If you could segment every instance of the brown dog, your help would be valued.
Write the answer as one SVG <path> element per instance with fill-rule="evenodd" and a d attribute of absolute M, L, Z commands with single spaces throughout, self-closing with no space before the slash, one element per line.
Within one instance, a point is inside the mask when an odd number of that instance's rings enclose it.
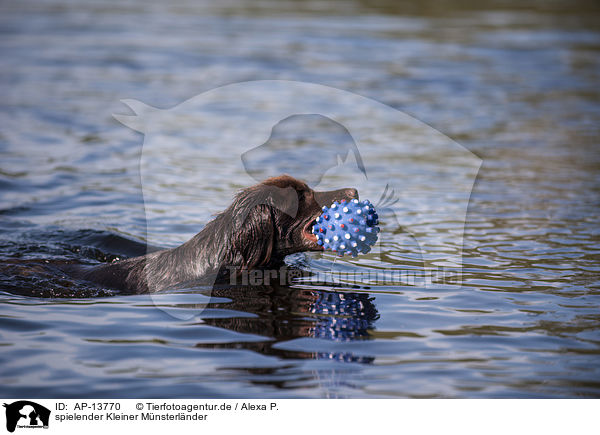
<path fill-rule="evenodd" d="M 326 192 L 314 192 L 306 183 L 289 176 L 285 175 L 268 179 L 239 193 L 231 206 L 206 225 L 203 230 L 181 246 L 172 249 L 159 251 L 109 264 L 77 269 L 75 274 L 82 278 L 132 293 L 139 293 L 170 288 L 192 282 L 213 282 L 227 280 L 231 274 L 255 268 L 274 269 L 282 265 L 286 256 L 297 252 L 322 250 L 311 230 L 314 221 L 321 213 L 322 206 L 328 206 L 335 201 L 348 200 L 359 197 L 356 190 L 352 188 Z"/>

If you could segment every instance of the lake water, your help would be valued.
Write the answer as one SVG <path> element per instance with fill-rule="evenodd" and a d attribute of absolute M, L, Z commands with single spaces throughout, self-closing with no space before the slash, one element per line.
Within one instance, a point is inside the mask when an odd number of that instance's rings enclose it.
<path fill-rule="evenodd" d="M 314 398 L 435 397 L 600 397 L 600 9 L 588 2 L 554 2 L 525 8 L 520 2 L 461 2 L 458 10 L 439 2 L 421 2 L 414 7 L 372 2 L 270 1 L 255 3 L 177 1 L 166 3 L 141 1 L 111 2 L 52 0 L 0 4 L 0 258 L 3 263 L 28 267 L 0 267 L 0 395 L 6 397 L 310 397 Z M 235 190 L 248 185 L 248 173 L 229 163 L 220 146 L 206 145 L 197 166 L 185 158 L 173 159 L 157 173 L 153 201 L 144 196 L 140 166 L 144 137 L 113 120 L 112 113 L 127 113 L 120 99 L 135 99 L 166 110 L 217 86 L 265 78 L 321 84 L 369 97 L 414 117 L 457 142 L 482 160 L 464 219 L 420 219 L 437 206 L 401 186 L 395 194 L 402 200 L 392 219 L 382 215 L 382 235 L 378 255 L 350 259 L 310 253 L 289 259 L 290 264 L 308 271 L 341 270 L 421 269 L 462 246 L 454 235 L 464 232 L 462 286 L 433 288 L 422 285 L 312 285 L 306 282 L 256 287 L 200 287 L 149 295 L 128 296 L 38 271 L 37 265 L 56 259 L 92 263 L 141 254 L 144 240 L 169 247 L 185 241 L 229 203 Z M 402 177 L 422 193 L 457 186 L 442 157 L 429 166 L 408 165 L 401 148 L 361 149 L 375 180 Z M 316 126 L 310 138 L 283 137 L 280 143 L 301 143 L 313 158 L 326 143 L 348 139 Z M 207 123 L 198 129 L 208 138 L 225 135 L 219 124 Z M 332 173 L 328 183 L 351 188 L 353 177 Z M 196 192 L 190 181 L 200 166 L 207 185 Z M 263 170 L 277 170 L 286 161 L 266 159 Z M 363 198 L 377 199 L 381 191 L 358 188 Z M 164 143 L 186 142 L 174 132 Z M 219 106 L 208 116 L 220 117 Z M 369 121 L 358 128 L 368 132 Z"/>

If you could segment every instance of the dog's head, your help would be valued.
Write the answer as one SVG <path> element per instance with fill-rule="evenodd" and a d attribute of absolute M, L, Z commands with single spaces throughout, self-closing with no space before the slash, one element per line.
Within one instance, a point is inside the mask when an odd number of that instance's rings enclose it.
<path fill-rule="evenodd" d="M 322 213 L 322 207 L 331 205 L 334 201 L 349 200 L 359 197 L 356 189 L 350 188 L 324 192 L 315 191 L 302 181 L 285 175 L 268 179 L 239 193 L 230 209 L 235 217 L 233 240 L 233 249 L 242 256 L 242 262 L 246 268 L 262 267 L 281 262 L 286 255 L 304 251 L 319 251 L 323 249 L 317 242 L 317 237 L 311 233 L 316 218 Z"/>

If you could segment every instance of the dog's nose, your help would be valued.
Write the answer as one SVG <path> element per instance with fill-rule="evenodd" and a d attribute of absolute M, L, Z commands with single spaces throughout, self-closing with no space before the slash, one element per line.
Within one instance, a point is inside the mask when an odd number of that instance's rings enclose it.
<path fill-rule="evenodd" d="M 350 198 L 354 199 L 358 199 L 358 193 L 357 189 L 353 188 L 348 188 L 350 189 L 346 189 L 345 192 Z"/>

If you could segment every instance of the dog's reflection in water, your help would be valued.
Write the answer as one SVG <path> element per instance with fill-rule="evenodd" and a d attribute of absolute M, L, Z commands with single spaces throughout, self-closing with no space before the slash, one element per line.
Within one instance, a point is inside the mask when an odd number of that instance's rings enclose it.
<path fill-rule="evenodd" d="M 379 317 L 373 297 L 366 293 L 330 291 L 292 287 L 273 283 L 272 285 L 252 286 L 231 286 L 215 287 L 211 293 L 214 297 L 231 299 L 231 302 L 210 302 L 205 308 L 234 310 L 257 315 L 250 317 L 204 318 L 203 323 L 241 333 L 258 335 L 271 338 L 263 341 L 241 341 L 230 343 L 200 343 L 196 347 L 211 348 L 240 348 L 252 350 L 263 354 L 277 356 L 283 358 L 328 359 L 348 362 L 369 363 L 373 361 L 371 356 L 356 355 L 349 350 L 317 351 L 283 349 L 287 346 L 277 346 L 281 343 L 303 337 L 317 338 L 337 342 L 347 342 L 370 339 L 369 330 L 374 329 L 374 323 Z"/>

